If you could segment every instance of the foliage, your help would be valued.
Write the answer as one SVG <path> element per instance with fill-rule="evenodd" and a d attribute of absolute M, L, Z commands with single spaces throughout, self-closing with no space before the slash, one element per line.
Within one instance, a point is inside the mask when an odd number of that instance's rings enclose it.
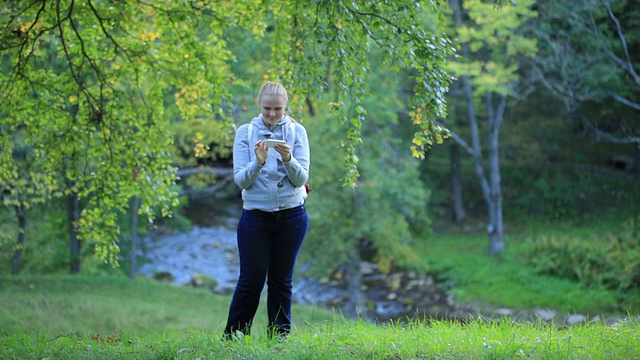
<path fill-rule="evenodd" d="M 317 116 L 306 123 L 310 137 L 313 167 L 310 182 L 313 190 L 307 202 L 311 219 L 311 228 L 304 247 L 304 253 L 310 255 L 315 271 L 330 272 L 349 262 L 354 254 L 363 253 L 366 260 L 376 261 L 384 271 L 390 271 L 392 267 L 399 266 L 424 270 L 424 265 L 411 250 L 411 245 L 419 235 L 427 230 L 430 224 L 427 210 L 430 194 L 419 175 L 419 163 L 403 145 L 411 135 L 402 132 L 403 127 L 397 114 L 405 110 L 399 99 L 399 77 L 391 71 L 377 71 L 367 77 L 367 84 L 375 84 L 367 91 L 373 96 L 362 101 L 363 110 L 374 115 L 369 117 L 362 130 L 363 143 L 359 150 L 359 176 L 356 188 L 343 188 L 338 180 L 341 176 L 342 169 L 337 161 L 342 150 L 340 133 L 346 129 L 329 117 Z"/>
<path fill-rule="evenodd" d="M 140 212 L 152 219 L 156 207 L 165 215 L 176 202 L 176 193 L 172 188 L 175 172 L 169 150 L 172 142 L 164 115 L 166 95 L 175 94 L 173 102 L 180 110 L 181 121 L 195 124 L 212 121 L 215 116 L 225 119 L 221 105 L 228 96 L 225 85 L 229 78 L 225 64 L 230 57 L 216 30 L 236 15 L 235 7 L 225 4 L 205 15 L 198 6 L 187 7 L 167 1 L 153 5 L 142 2 L 82 2 L 65 1 L 33 3 L 4 2 L 0 7 L 0 15 L 7 21 L 0 34 L 3 70 L 0 76 L 2 89 L 2 138 L 3 154 L 11 154 L 19 131 L 25 132 L 24 143 L 32 148 L 45 185 L 66 193 L 77 191 L 86 204 L 77 226 L 86 241 L 95 241 L 97 257 L 113 263 L 117 262 L 118 212 L 126 211 L 130 197 L 137 195 L 141 200 Z M 3 158 L 3 187 L 15 188 L 18 183 L 7 171 L 22 165 L 18 159 Z M 249 1 L 242 10 L 253 9 Z"/>
<path fill-rule="evenodd" d="M 412 121 L 418 128 L 414 139 L 413 154 L 420 157 L 424 151 L 441 140 L 443 130 L 433 124 L 433 119 L 447 115 L 444 96 L 450 79 L 442 67 L 453 50 L 447 38 L 424 28 L 420 22 L 427 13 L 440 14 L 446 5 L 445 1 L 431 1 L 425 2 L 405 1 L 383 2 L 366 0 L 357 2 L 315 1 L 311 7 L 305 3 L 286 6 L 272 1 L 275 34 L 272 48 L 274 67 L 270 73 L 271 77 L 282 78 L 295 95 L 302 96 L 307 94 L 316 96 L 322 100 L 328 97 L 335 114 L 344 126 L 342 147 L 346 173 L 343 178 L 345 184 L 355 185 L 359 176 L 357 166 L 358 160 L 356 147 L 361 141 L 361 127 L 367 118 L 366 112 L 361 105 L 361 100 L 367 96 L 366 75 L 375 69 L 367 53 L 378 47 L 384 50 L 381 65 L 392 70 L 409 69 L 413 70 L 414 86 L 409 106 L 413 111 Z M 298 109 L 302 108 L 301 102 L 293 102 Z"/>
<path fill-rule="evenodd" d="M 443 130 L 433 125 L 432 119 L 446 115 L 444 96 L 450 79 L 442 67 L 453 50 L 447 38 L 421 26 L 426 13 L 440 14 L 446 6 L 446 1 L 404 1 L 384 2 L 365 0 L 355 2 L 315 1 L 310 5 L 287 1 L 256 2 L 252 0 L 180 3 L 165 0 L 152 3 L 137 1 L 64 1 L 52 2 L 4 2 L 0 7 L 0 17 L 5 25 L 0 31 L 1 136 L 2 160 L 0 179 L 4 191 L 28 193 L 19 179 L 29 179 L 33 189 L 45 188 L 47 196 L 62 196 L 77 192 L 84 207 L 77 225 L 84 240 L 95 241 L 97 257 L 117 265 L 118 214 L 127 211 L 130 197 L 137 196 L 141 201 L 140 213 L 153 220 L 157 208 L 165 216 L 176 205 L 175 166 L 194 166 L 194 158 L 207 155 L 211 144 L 228 144 L 231 135 L 232 83 L 246 86 L 248 80 L 235 77 L 230 68 L 239 44 L 226 41 L 234 32 L 249 32 L 257 39 L 268 39 L 271 47 L 269 54 L 273 65 L 267 71 L 268 78 L 281 80 L 292 90 L 292 105 L 299 110 L 306 97 L 329 98 L 344 128 L 342 145 L 346 168 L 345 183 L 355 184 L 358 177 L 356 147 L 361 141 L 361 127 L 367 116 L 360 102 L 365 95 L 364 77 L 373 70 L 368 54 L 373 45 L 384 49 L 382 64 L 393 69 L 412 69 L 414 84 L 410 106 L 416 128 L 413 151 L 417 156 L 441 139 Z M 28 146 L 35 155 L 33 171 L 11 154 L 18 147 Z M 11 204 L 31 205 L 35 199 L 10 196 L 3 199 Z M 42 178 L 20 176 L 24 172 L 45 174 Z M 239 74 L 253 77 L 260 69 Z"/>
<path fill-rule="evenodd" d="M 518 57 L 533 57 L 537 51 L 537 44 L 536 39 L 526 36 L 521 29 L 525 23 L 536 16 L 536 12 L 531 10 L 532 0 L 518 1 L 517 5 L 497 9 L 492 5 L 482 1 L 472 0 L 463 1 L 464 8 L 468 14 L 471 23 L 455 27 L 457 35 L 457 41 L 468 46 L 470 52 L 448 64 L 447 68 L 457 76 L 469 76 L 472 80 L 475 97 L 481 98 L 488 93 L 513 96 L 521 77 Z"/>
<path fill-rule="evenodd" d="M 22 248 L 22 257 L 20 263 L 20 273 L 32 275 L 41 274 L 63 274 L 69 272 L 71 260 L 69 252 L 69 243 L 61 240 L 68 238 L 69 225 L 67 217 L 66 206 L 63 199 L 51 199 L 47 205 L 40 204 L 25 211 L 27 222 L 25 237 L 30 240 L 25 242 Z M 11 261 L 14 255 L 15 245 L 15 238 L 13 234 L 17 228 L 14 219 L 8 216 L 16 217 L 12 213 L 10 208 L 0 209 L 0 219 L 8 218 L 3 225 L 12 237 L 7 239 L 5 243 L 0 243 L 0 273 L 11 273 Z M 84 274 L 104 274 L 110 271 L 110 267 L 94 256 L 92 246 L 85 246 L 80 255 Z M 52 206 L 57 211 L 51 211 Z"/>
<path fill-rule="evenodd" d="M 628 222 L 617 232 L 599 234 L 589 238 L 541 236 L 535 239 L 533 248 L 529 256 L 531 264 L 537 272 L 575 280 L 587 287 L 593 287 L 602 286 L 608 289 L 624 291 L 640 288 L 640 227 L 639 218 Z"/>
<path fill-rule="evenodd" d="M 638 73 L 640 59 L 636 50 L 640 40 L 640 30 L 637 19 L 640 14 L 636 2 L 632 1 L 579 0 L 571 3 L 545 0 L 537 2 L 541 20 L 532 25 L 531 30 L 540 40 L 541 47 L 534 66 L 536 77 L 549 93 L 562 101 L 575 127 L 580 127 L 591 130 L 596 140 L 623 143 L 639 143 L 637 113 L 640 108 L 637 100 L 640 89 L 640 77 Z"/>
<path fill-rule="evenodd" d="M 583 176 L 570 172 L 549 171 L 549 169 L 543 169 L 538 176 L 530 185 L 529 190 L 516 199 L 514 199 L 514 206 L 521 206 L 527 213 L 546 214 L 549 218 L 558 220 L 562 219 L 577 218 L 584 215 L 590 210 L 597 210 L 597 202 L 595 201 L 601 193 L 601 189 L 592 176 Z"/>

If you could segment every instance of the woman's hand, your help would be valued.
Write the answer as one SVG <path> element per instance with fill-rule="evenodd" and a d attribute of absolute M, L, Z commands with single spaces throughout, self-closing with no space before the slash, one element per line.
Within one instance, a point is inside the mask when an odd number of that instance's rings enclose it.
<path fill-rule="evenodd" d="M 283 161 L 288 163 L 291 159 L 291 146 L 286 144 L 279 144 L 273 147 L 281 156 Z"/>
<path fill-rule="evenodd" d="M 266 145 L 266 140 L 261 140 L 257 142 L 256 142 L 254 150 L 255 151 L 256 159 L 257 163 L 262 166 L 266 163 L 266 161 L 268 154 L 268 149 Z"/>

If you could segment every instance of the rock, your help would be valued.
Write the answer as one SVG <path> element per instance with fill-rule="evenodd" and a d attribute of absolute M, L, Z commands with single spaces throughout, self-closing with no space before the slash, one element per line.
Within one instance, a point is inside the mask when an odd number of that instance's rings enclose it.
<path fill-rule="evenodd" d="M 402 284 L 401 283 L 402 278 L 400 273 L 395 273 L 388 276 L 388 284 L 389 288 L 392 292 L 395 291 L 399 290 Z"/>
<path fill-rule="evenodd" d="M 455 304 L 454 301 L 454 295 L 455 294 L 451 293 L 446 296 L 446 304 L 449 306 L 453 306 Z"/>
<path fill-rule="evenodd" d="M 556 316 L 557 315 L 557 311 L 553 309 L 534 309 L 534 315 L 541 320 L 545 322 L 551 322 Z"/>
<path fill-rule="evenodd" d="M 425 279 L 425 284 L 428 286 L 432 286 L 434 284 L 434 280 L 433 276 L 429 275 L 427 275 Z"/>
<path fill-rule="evenodd" d="M 218 284 L 217 280 L 200 273 L 194 273 L 191 277 L 191 285 L 195 287 L 206 287 L 211 289 L 215 289 Z"/>
<path fill-rule="evenodd" d="M 171 272 L 167 271 L 158 271 L 153 274 L 153 279 L 160 281 L 173 282 L 175 279 L 175 277 Z"/>
<path fill-rule="evenodd" d="M 509 308 L 500 308 L 496 310 L 496 313 L 501 316 L 511 316 L 514 314 L 514 310 Z"/>
<path fill-rule="evenodd" d="M 202 277 L 204 275 L 197 273 L 193 274 L 192 273 L 191 281 L 191 285 L 195 287 L 202 287 L 204 284 Z"/>
<path fill-rule="evenodd" d="M 369 275 L 375 273 L 378 269 L 378 265 L 374 263 L 370 262 L 362 261 L 360 264 L 360 271 L 362 275 Z"/>
<path fill-rule="evenodd" d="M 581 314 L 571 314 L 566 317 L 564 322 L 568 325 L 574 325 L 581 324 L 586 322 L 586 316 Z"/>

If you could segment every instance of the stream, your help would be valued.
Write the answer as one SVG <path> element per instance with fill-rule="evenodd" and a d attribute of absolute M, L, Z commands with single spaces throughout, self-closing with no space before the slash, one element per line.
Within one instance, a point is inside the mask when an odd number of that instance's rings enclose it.
<path fill-rule="evenodd" d="M 184 215 L 194 224 L 188 232 L 182 232 L 163 226 L 141 239 L 142 245 L 138 255 L 142 264 L 137 273 L 147 277 L 170 282 L 176 285 L 198 285 L 199 279 L 206 278 L 215 280 L 214 292 L 225 294 L 232 294 L 239 274 L 239 262 L 237 252 L 236 229 L 241 211 L 241 203 L 222 201 L 216 207 L 209 204 L 194 204 L 186 208 Z M 346 290 L 331 286 L 309 278 L 295 279 L 293 291 L 294 301 L 300 304 L 321 306 L 336 304 L 338 299 L 348 298 Z"/>

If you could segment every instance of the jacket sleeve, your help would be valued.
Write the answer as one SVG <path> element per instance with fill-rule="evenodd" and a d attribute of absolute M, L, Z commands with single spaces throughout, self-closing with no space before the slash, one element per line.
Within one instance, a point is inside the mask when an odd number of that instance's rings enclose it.
<path fill-rule="evenodd" d="M 308 137 L 306 130 L 301 124 L 296 123 L 296 135 L 290 162 L 284 162 L 285 170 L 290 182 L 296 187 L 300 187 L 309 181 L 310 155 L 310 151 Z"/>
<path fill-rule="evenodd" d="M 244 124 L 238 128 L 235 135 L 233 151 L 234 182 L 241 188 L 244 189 L 251 187 L 260 174 L 262 166 L 257 163 L 255 156 L 251 156 L 251 151 L 254 151 L 254 144 L 249 144 L 249 139 L 247 139 L 248 125 Z"/>

